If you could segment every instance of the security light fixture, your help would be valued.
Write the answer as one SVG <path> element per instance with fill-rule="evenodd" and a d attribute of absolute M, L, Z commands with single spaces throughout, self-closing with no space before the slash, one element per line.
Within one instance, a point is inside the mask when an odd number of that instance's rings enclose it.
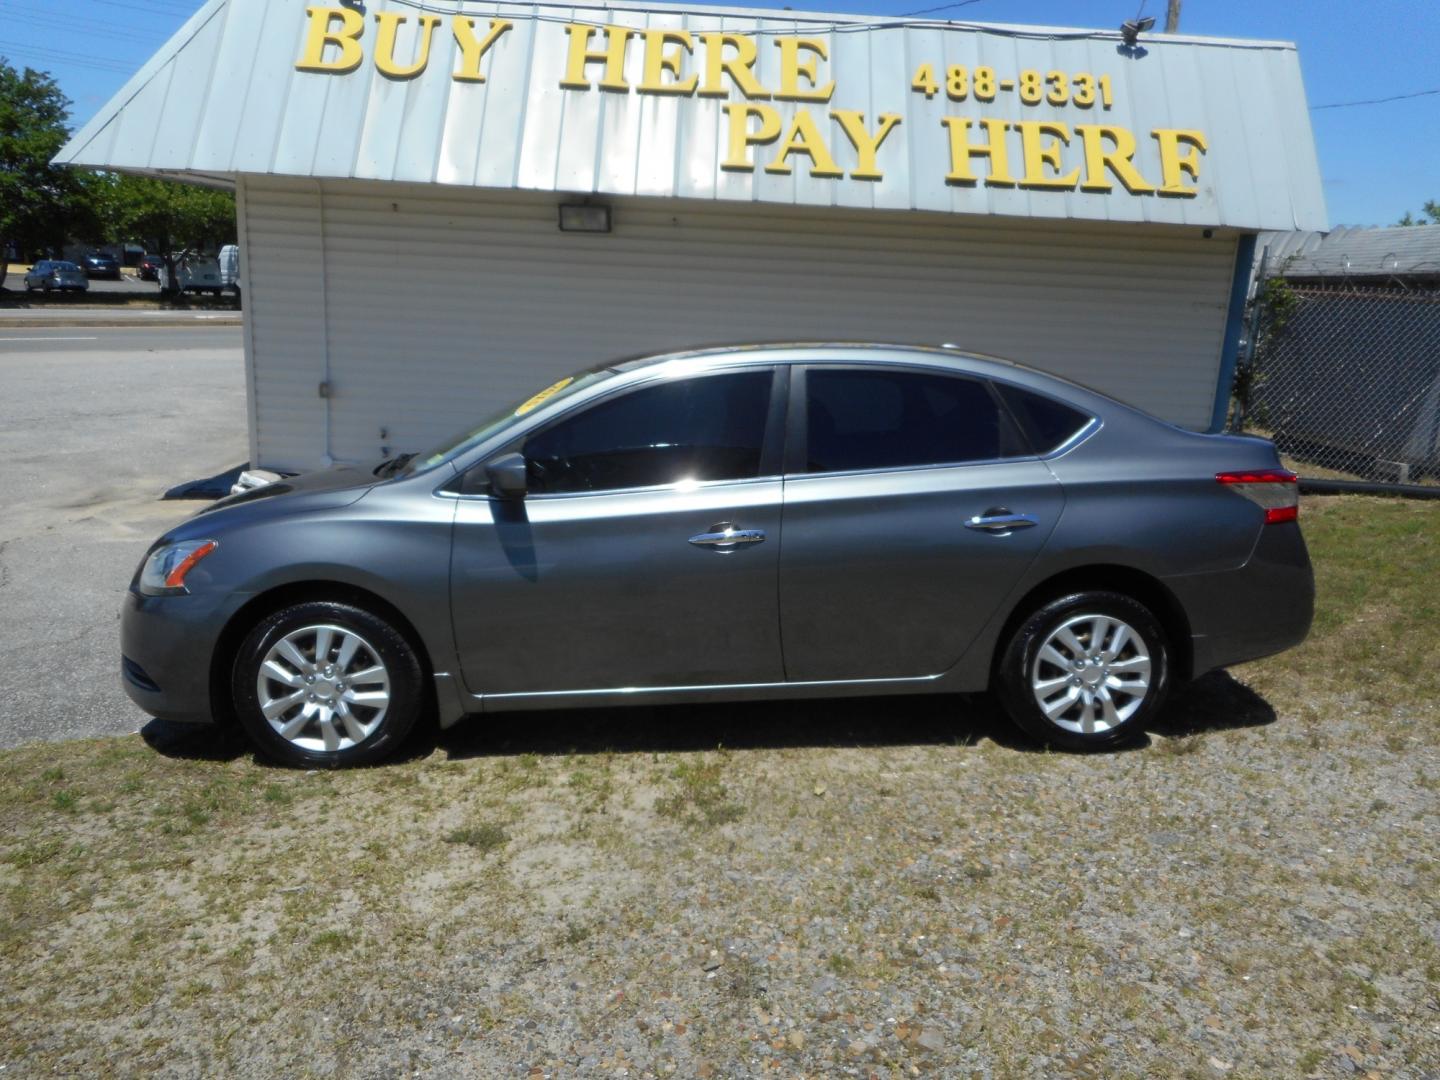
<path fill-rule="evenodd" d="M 560 204 L 559 209 L 559 227 L 561 231 L 604 233 L 611 233 L 611 211 L 609 206 L 588 204 Z"/>
<path fill-rule="evenodd" d="M 1120 27 L 1120 31 L 1125 44 L 1132 47 L 1136 45 L 1140 34 L 1150 31 L 1155 26 L 1155 17 L 1146 17 L 1138 19 L 1125 21 Z"/>

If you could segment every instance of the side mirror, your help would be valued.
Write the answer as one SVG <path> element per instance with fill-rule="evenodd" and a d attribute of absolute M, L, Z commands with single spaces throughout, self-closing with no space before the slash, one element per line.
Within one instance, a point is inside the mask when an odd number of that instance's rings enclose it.
<path fill-rule="evenodd" d="M 484 466 L 493 495 L 505 499 L 523 499 L 527 492 L 527 471 L 525 459 L 522 454 L 512 452 L 493 459 Z"/>

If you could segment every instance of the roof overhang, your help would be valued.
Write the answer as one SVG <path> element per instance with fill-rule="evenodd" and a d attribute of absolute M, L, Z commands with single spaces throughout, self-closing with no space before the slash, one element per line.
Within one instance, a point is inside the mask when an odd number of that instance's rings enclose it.
<path fill-rule="evenodd" d="M 1108 32 L 656 4 L 563 7 L 440 0 L 385 0 L 306 7 L 291 0 L 210 0 L 61 151 L 56 162 L 176 177 L 220 187 L 247 173 L 609 194 L 1263 229 L 1321 229 L 1327 221 L 1298 58 L 1290 44 L 1153 35 L 1132 48 Z"/>

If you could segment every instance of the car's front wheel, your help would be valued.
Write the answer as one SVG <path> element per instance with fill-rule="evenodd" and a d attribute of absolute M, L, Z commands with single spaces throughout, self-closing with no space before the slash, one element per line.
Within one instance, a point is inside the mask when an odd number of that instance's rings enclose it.
<path fill-rule="evenodd" d="M 1086 750 L 1107 748 L 1135 736 L 1161 706 L 1169 688 L 1170 646 L 1165 632 L 1149 608 L 1131 598 L 1116 592 L 1096 590 L 1071 593 L 1048 602 L 1027 616 L 1010 638 L 997 666 L 996 690 L 1007 712 L 1024 731 L 1043 743 L 1067 749 Z"/>
<path fill-rule="evenodd" d="M 392 753 L 416 724 L 424 701 L 424 673 L 414 648 L 389 622 L 355 605 L 313 600 L 289 606 L 262 619 L 240 645 L 233 668 L 232 692 L 238 720 L 264 754 L 283 763 L 303 767 L 337 767 L 370 763 Z"/>

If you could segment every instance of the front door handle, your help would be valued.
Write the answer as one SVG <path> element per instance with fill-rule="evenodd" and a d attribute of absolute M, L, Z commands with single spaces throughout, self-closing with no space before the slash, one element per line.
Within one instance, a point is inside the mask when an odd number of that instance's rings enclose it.
<path fill-rule="evenodd" d="M 709 548 L 720 553 L 730 553 L 742 546 L 761 543 L 766 539 L 766 531 L 755 529 L 736 529 L 731 522 L 722 522 L 711 525 L 710 531 L 691 537 L 688 542 L 692 545 Z"/>
<path fill-rule="evenodd" d="M 1038 518 L 1031 514 L 1013 513 L 1004 507 L 990 508 L 982 515 L 973 516 L 964 523 L 967 528 L 1002 536 L 1007 535 L 1016 530 L 1032 527 L 1038 525 Z"/>

